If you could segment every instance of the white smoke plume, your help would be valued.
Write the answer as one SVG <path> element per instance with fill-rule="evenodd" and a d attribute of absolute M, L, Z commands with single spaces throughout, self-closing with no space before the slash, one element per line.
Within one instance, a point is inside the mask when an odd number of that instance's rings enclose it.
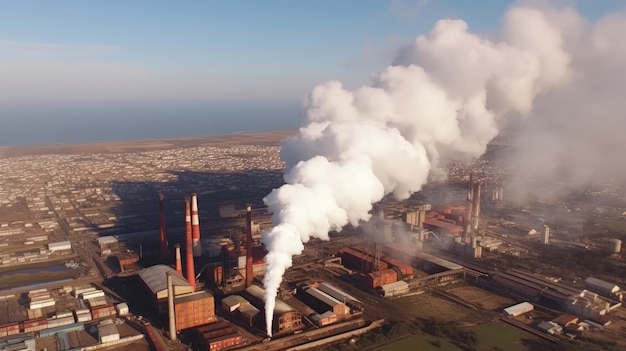
<path fill-rule="evenodd" d="M 453 156 L 478 157 L 484 152 L 489 141 L 498 134 L 503 118 L 508 115 L 523 115 L 530 112 L 535 98 L 567 83 L 571 77 L 570 58 L 563 45 L 564 36 L 560 28 L 548 20 L 544 12 L 533 8 L 517 6 L 510 9 L 505 15 L 500 36 L 493 41 L 469 32 L 467 24 L 460 20 L 440 20 L 429 34 L 417 37 L 411 44 L 401 50 L 392 65 L 385 69 L 368 85 L 352 91 L 347 90 L 336 80 L 316 86 L 305 100 L 306 122 L 297 135 L 284 142 L 282 156 L 286 163 L 285 185 L 272 191 L 264 200 L 273 214 L 274 229 L 263 234 L 263 243 L 268 251 L 264 285 L 267 335 L 271 336 L 274 305 L 283 274 L 292 263 L 292 257 L 301 253 L 304 245 L 311 237 L 327 239 L 330 230 L 339 230 L 348 223 L 356 225 L 369 219 L 372 205 L 389 193 L 401 200 L 420 190 L 432 169 Z"/>

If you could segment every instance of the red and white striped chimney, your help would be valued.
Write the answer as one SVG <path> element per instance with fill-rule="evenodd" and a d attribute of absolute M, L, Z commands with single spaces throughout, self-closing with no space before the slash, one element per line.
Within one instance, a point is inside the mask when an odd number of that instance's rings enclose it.
<path fill-rule="evenodd" d="M 186 276 L 189 283 L 195 290 L 195 274 L 193 254 L 192 233 L 191 210 L 191 206 L 189 198 L 185 198 L 185 224 L 186 232 L 185 230 L 186 248 Z"/>
<path fill-rule="evenodd" d="M 193 256 L 198 257 L 202 255 L 200 243 L 200 231 L 198 209 L 197 196 L 196 192 L 191 195 L 191 219 L 192 229 L 193 251 Z"/>
<path fill-rule="evenodd" d="M 166 227 L 164 207 L 164 198 L 163 194 L 159 194 L 160 219 L 160 258 L 163 263 L 167 262 L 169 254 L 167 238 L 166 231 Z"/>
<path fill-rule="evenodd" d="M 182 267 L 181 252 L 181 248 L 179 243 L 176 243 L 175 246 L 175 268 L 177 272 L 181 277 L 183 276 Z"/>
<path fill-rule="evenodd" d="M 246 242 L 245 246 L 246 252 L 246 287 L 252 286 L 254 276 L 253 275 L 253 269 L 252 240 L 252 222 L 251 203 L 246 203 Z"/>

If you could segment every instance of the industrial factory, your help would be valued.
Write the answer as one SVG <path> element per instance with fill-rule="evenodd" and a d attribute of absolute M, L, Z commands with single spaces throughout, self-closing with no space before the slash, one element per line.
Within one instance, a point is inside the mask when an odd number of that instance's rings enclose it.
<path fill-rule="evenodd" d="M 498 213 L 505 211 L 502 185 L 488 185 L 471 175 L 456 198 L 430 203 L 416 196 L 404 201 L 385 199 L 374 207 L 370 223 L 359 228 L 347 228 L 343 233 L 332 233 L 330 241 L 312 241 L 285 274 L 283 282 L 277 293 L 271 326 L 272 338 L 267 337 L 265 291 L 263 285 L 266 251 L 261 241 L 261 232 L 271 229 L 271 214 L 264 208 L 245 201 L 234 203 L 222 202 L 213 210 L 214 216 L 202 215 L 197 193 L 185 197 L 178 221 L 167 220 L 167 198 L 158 196 L 159 231 L 134 232 L 128 235 L 104 235 L 94 238 L 94 262 L 105 278 L 103 284 L 66 282 L 57 287 L 35 288 L 7 293 L 0 301 L 0 308 L 11 312 L 0 320 L 0 350 L 36 350 L 45 347 L 49 350 L 94 349 L 131 344 L 133 349 L 220 350 L 247 347 L 262 350 L 284 349 L 300 345 L 321 345 L 357 337 L 374 329 L 385 319 L 394 317 L 387 309 L 396 301 L 430 293 L 457 301 L 463 306 L 471 303 L 445 292 L 451 287 L 470 285 L 484 290 L 486 294 L 498 294 L 520 303 L 503 310 L 502 320 L 525 331 L 552 338 L 567 334 L 571 337 L 591 328 L 607 328 L 621 308 L 623 294 L 619 285 L 591 276 L 574 285 L 498 263 L 500 257 L 525 257 L 537 260 L 528 250 L 533 245 L 545 248 L 575 247 L 578 251 L 582 245 L 560 239 L 554 224 L 544 220 L 525 222 L 497 219 Z M 608 259 L 617 260 L 621 252 L 621 241 L 615 238 L 585 243 L 605 248 Z M 51 250 L 75 251 L 69 241 L 49 244 Z M 536 314 L 539 322 L 532 324 L 523 317 Z"/>

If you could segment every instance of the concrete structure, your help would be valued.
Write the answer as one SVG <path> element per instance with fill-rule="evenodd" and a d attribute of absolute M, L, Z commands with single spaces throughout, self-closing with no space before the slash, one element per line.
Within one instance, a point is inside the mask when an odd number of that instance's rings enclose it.
<path fill-rule="evenodd" d="M 552 335 L 559 334 L 562 332 L 563 328 L 559 325 L 558 324 L 551 321 L 545 321 L 538 324 L 537 327 L 539 330 L 543 331 Z"/>
<path fill-rule="evenodd" d="M 193 256 L 198 257 L 202 255 L 202 252 L 200 242 L 200 229 L 199 220 L 198 207 L 197 194 L 193 193 L 191 196 L 191 214 L 192 234 Z"/>
<path fill-rule="evenodd" d="M 504 309 L 504 314 L 508 316 L 515 317 L 529 312 L 534 310 L 534 305 L 528 302 L 524 302 L 517 304 Z"/>
<path fill-rule="evenodd" d="M 550 230 L 549 226 L 545 225 L 543 225 L 541 236 L 541 240 L 542 244 L 547 245 L 550 243 Z"/>
<path fill-rule="evenodd" d="M 171 341 L 175 341 L 177 337 L 176 334 L 176 322 L 174 306 L 174 290 L 172 280 L 172 275 L 171 271 L 166 273 L 167 281 L 167 291 L 168 295 L 167 299 L 168 307 L 168 319 L 169 333 L 169 337 Z"/>

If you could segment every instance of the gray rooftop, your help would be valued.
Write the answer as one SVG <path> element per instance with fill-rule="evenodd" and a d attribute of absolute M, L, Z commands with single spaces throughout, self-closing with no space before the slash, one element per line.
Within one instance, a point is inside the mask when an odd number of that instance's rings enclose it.
<path fill-rule="evenodd" d="M 248 293 L 260 301 L 264 301 L 264 296 L 265 290 L 261 287 L 257 285 L 252 285 L 246 289 Z M 277 299 L 276 300 L 274 311 L 275 314 L 280 314 L 289 312 L 295 310 L 295 309 L 281 300 Z"/>
<path fill-rule="evenodd" d="M 189 283 L 184 279 L 171 267 L 164 265 L 157 265 L 141 270 L 138 274 L 140 278 L 144 283 L 158 299 L 165 298 L 167 297 L 167 278 L 166 276 L 167 272 L 171 272 L 172 282 L 174 289 L 174 296 L 193 292 L 193 289 Z"/>
<path fill-rule="evenodd" d="M 331 308 L 333 308 L 338 305 L 342 305 L 344 304 L 340 301 L 315 288 L 311 287 L 304 290 L 304 293 L 308 294 Z"/>

